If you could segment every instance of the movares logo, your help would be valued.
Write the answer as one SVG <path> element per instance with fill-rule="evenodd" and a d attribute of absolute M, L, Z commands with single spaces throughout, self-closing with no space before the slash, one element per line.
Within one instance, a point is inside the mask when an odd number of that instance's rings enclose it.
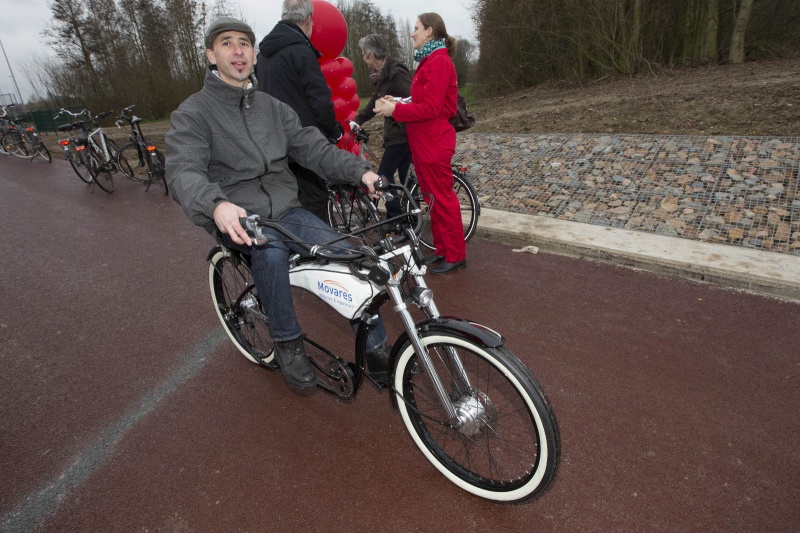
<path fill-rule="evenodd" d="M 342 285 L 332 280 L 317 281 L 317 289 L 322 293 L 342 300 L 346 302 L 352 303 L 353 297 L 351 293 Z"/>

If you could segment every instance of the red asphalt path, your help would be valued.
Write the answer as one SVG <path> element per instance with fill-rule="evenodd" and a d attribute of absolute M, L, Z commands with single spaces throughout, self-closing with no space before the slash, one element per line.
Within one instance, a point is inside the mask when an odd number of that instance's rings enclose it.
<path fill-rule="evenodd" d="M 525 505 L 502 506 L 472 497 L 442 478 L 414 447 L 386 395 L 366 385 L 353 403 L 344 404 L 322 393 L 304 399 L 290 392 L 277 374 L 261 369 L 239 356 L 221 330 L 209 298 L 205 257 L 213 240 L 189 222 L 173 200 L 117 175 L 118 190 L 110 195 L 82 184 L 59 156 L 52 164 L 0 157 L 0 302 L 0 531 L 525 531 L 798 531 L 800 521 L 800 305 L 605 264 L 547 254 L 512 253 L 509 246 L 478 240 L 469 243 L 467 271 L 430 280 L 442 312 L 477 320 L 505 334 L 510 349 L 531 368 L 547 392 L 560 422 L 563 451 L 557 480 L 546 494 Z M 351 341 L 345 324 L 341 324 L 342 346 Z"/>

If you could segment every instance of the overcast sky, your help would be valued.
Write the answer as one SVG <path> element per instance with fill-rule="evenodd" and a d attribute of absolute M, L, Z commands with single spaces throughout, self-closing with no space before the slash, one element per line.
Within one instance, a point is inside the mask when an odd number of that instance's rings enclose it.
<path fill-rule="evenodd" d="M 17 93 L 11 74 L 13 74 L 23 98 L 28 99 L 32 90 L 25 76 L 24 66 L 52 54 L 40 33 L 51 25 L 52 17 L 47 0 L 0 0 L 0 40 L 8 58 L 0 56 L 0 94 Z M 403 27 L 406 19 L 412 27 L 418 14 L 434 10 L 444 18 L 449 34 L 476 42 L 474 27 L 470 18 L 470 10 L 474 0 L 440 0 L 433 2 L 429 0 L 371 0 L 385 14 L 392 13 L 399 27 Z M 231 0 L 230 5 L 240 5 L 244 17 L 253 28 L 258 40 L 271 30 L 280 17 L 282 0 Z"/>

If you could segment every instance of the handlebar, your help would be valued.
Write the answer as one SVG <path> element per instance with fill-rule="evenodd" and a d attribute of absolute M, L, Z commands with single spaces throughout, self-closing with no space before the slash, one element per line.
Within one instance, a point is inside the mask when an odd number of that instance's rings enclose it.
<path fill-rule="evenodd" d="M 340 240 L 369 231 L 386 224 L 388 221 L 382 221 L 375 224 L 371 224 L 354 232 L 350 235 L 344 235 L 340 238 L 323 245 L 315 245 L 311 246 L 303 242 L 293 233 L 274 221 L 269 219 L 264 220 L 258 215 L 251 215 L 245 218 L 240 218 L 239 222 L 249 233 L 255 245 L 265 244 L 269 239 L 263 232 L 261 228 L 271 228 L 302 248 L 316 258 L 337 262 L 352 262 L 370 256 L 375 256 L 384 245 L 378 244 L 374 248 L 348 249 L 346 253 L 336 253 L 331 251 L 330 247 Z M 411 207 L 409 212 L 396 218 L 400 220 L 408 220 L 408 214 L 422 214 L 419 206 L 405 186 L 401 184 L 390 183 L 382 176 L 375 184 L 375 190 L 387 194 L 389 190 L 397 190 L 402 192 Z M 416 225 L 413 229 L 407 225 L 403 234 L 391 238 L 391 244 L 397 244 L 406 240 L 416 240 L 423 223 L 423 216 L 416 216 Z"/>
<path fill-rule="evenodd" d="M 53 117 L 54 121 L 56 119 L 63 114 L 68 114 L 74 117 L 78 117 L 84 114 L 86 114 L 90 117 L 91 117 L 91 113 L 88 109 L 84 108 L 83 110 L 78 113 L 74 113 L 64 108 L 61 108 L 57 114 Z"/>

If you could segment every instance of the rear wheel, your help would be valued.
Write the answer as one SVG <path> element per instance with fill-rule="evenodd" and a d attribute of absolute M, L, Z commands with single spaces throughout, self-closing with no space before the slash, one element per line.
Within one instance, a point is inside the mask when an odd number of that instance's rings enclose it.
<path fill-rule="evenodd" d="M 430 380 L 410 341 L 400 348 L 392 383 L 399 397 L 397 402 L 403 422 L 417 446 L 438 471 L 459 487 L 477 496 L 498 502 L 515 503 L 532 498 L 546 489 L 555 476 L 560 452 L 560 438 L 554 414 L 539 384 L 526 367 L 509 351 L 502 347 L 490 348 L 479 345 L 453 332 L 430 331 L 422 333 L 421 339 L 428 352 L 458 415 L 458 422 L 449 419 Z M 466 382 L 456 370 L 456 356 L 468 378 Z"/>
<path fill-rule="evenodd" d="M 95 184 L 103 190 L 109 193 L 113 192 L 115 187 L 112 174 L 108 167 L 102 164 L 98 156 L 94 151 L 90 151 L 87 156 L 89 169 L 94 179 Z"/>
<path fill-rule="evenodd" d="M 165 195 L 169 195 L 169 190 L 165 175 L 165 157 L 160 151 L 156 150 L 149 154 L 151 159 L 151 179 L 159 184 L 161 190 Z"/>
<path fill-rule="evenodd" d="M 273 344 L 268 327 L 268 320 L 257 294 L 250 268 L 245 259 L 226 250 L 218 249 L 210 259 L 209 280 L 212 299 L 218 316 L 228 336 L 239 351 L 250 361 L 274 369 L 278 367 L 273 354 Z"/>
<path fill-rule="evenodd" d="M 29 153 L 24 140 L 18 131 L 8 131 L 3 137 L 1 141 L 5 152 L 18 157 L 28 157 Z"/>
<path fill-rule="evenodd" d="M 467 241 L 471 238 L 477 228 L 477 224 L 480 211 L 478 196 L 472 185 L 461 172 L 453 171 L 453 187 L 459 202 L 465 239 Z M 431 227 L 430 214 L 430 209 L 435 207 L 435 202 L 427 195 L 423 194 L 418 183 L 415 179 L 410 189 L 410 193 L 422 210 L 423 222 L 420 232 L 420 240 L 423 245 L 431 249 L 435 248 Z M 410 208 L 410 204 L 406 201 L 403 206 L 407 212 Z"/>
<path fill-rule="evenodd" d="M 140 149 L 136 143 L 130 142 L 123 146 L 119 152 L 119 157 L 124 158 L 128 165 L 121 170 L 131 179 L 143 183 L 149 182 L 149 167 L 145 163 L 143 156 L 139 151 Z M 133 161 L 133 165 L 129 164 Z"/>
<path fill-rule="evenodd" d="M 86 150 L 77 150 L 76 146 L 73 142 L 69 142 L 68 148 L 70 155 L 69 161 L 73 169 L 80 179 L 89 185 L 93 180 L 93 176 L 90 170 L 86 156 Z"/>

